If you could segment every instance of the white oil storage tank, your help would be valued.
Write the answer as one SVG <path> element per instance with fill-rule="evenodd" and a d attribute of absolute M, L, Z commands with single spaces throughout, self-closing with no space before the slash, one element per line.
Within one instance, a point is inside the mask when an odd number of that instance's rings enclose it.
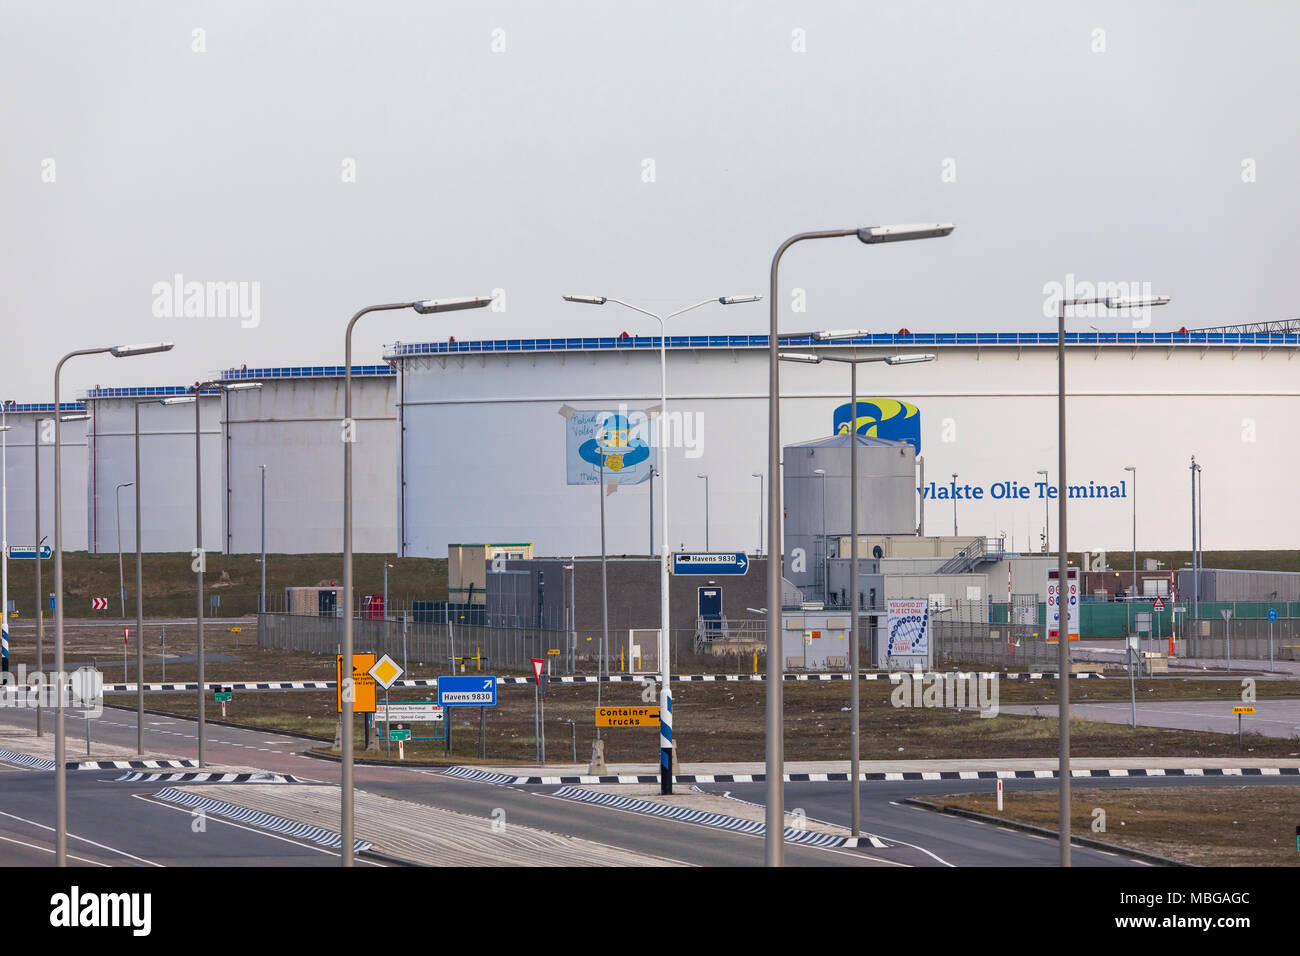
<path fill-rule="evenodd" d="M 787 578 L 809 597 L 823 600 L 827 557 L 838 557 L 838 538 L 851 535 L 851 456 L 853 449 L 847 430 L 831 437 L 785 447 L 783 461 L 784 540 Z M 855 436 L 857 443 L 858 536 L 883 534 L 898 535 L 916 533 L 916 453 L 909 441 L 874 438 L 860 433 Z"/>

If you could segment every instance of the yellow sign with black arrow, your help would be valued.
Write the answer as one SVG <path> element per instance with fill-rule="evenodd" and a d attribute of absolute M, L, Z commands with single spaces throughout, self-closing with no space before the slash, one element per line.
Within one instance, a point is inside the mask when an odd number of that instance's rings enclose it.
<path fill-rule="evenodd" d="M 597 707 L 596 712 L 596 726 L 603 727 L 635 727 L 658 726 L 659 722 L 660 710 L 658 706 L 643 706 L 639 707 Z"/>

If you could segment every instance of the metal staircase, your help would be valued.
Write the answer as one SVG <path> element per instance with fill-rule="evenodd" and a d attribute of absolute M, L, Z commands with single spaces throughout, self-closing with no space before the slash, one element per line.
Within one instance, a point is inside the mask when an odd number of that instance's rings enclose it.
<path fill-rule="evenodd" d="M 962 574 L 974 572 L 983 564 L 999 560 L 1006 554 L 1004 539 L 982 536 L 976 538 L 964 549 L 946 561 L 936 569 L 936 574 Z"/>

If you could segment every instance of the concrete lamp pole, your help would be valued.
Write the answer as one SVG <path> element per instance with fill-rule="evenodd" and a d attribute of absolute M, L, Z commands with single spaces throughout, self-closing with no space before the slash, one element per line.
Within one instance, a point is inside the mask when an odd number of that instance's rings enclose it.
<path fill-rule="evenodd" d="M 705 480 L 705 552 L 710 552 L 709 517 L 709 476 L 706 474 L 697 474 L 697 478 Z"/>
<path fill-rule="evenodd" d="M 345 402 L 342 430 L 344 461 L 343 506 L 343 550 L 344 628 L 340 696 L 342 705 L 341 804 L 341 866 L 350 867 L 354 865 L 353 811 L 353 680 L 352 676 L 353 644 L 352 465 L 352 453 L 356 435 L 351 409 L 352 335 L 354 326 L 361 317 L 372 312 L 411 309 L 422 315 L 487 307 L 491 302 L 490 298 L 475 297 L 401 302 L 369 306 L 357 311 L 347 324 L 345 335 Z"/>
<path fill-rule="evenodd" d="M 1125 466 L 1124 470 L 1131 473 L 1133 484 L 1132 531 L 1132 566 L 1133 574 L 1127 604 L 1130 610 L 1133 606 L 1133 601 L 1138 591 L 1138 583 L 1136 553 L 1136 466 Z M 1130 632 L 1133 625 L 1130 623 Z M 1129 618 L 1131 623 L 1131 612 Z"/>
<path fill-rule="evenodd" d="M 260 495 L 261 517 L 260 539 L 261 550 L 260 577 L 259 610 L 262 614 L 266 614 L 266 571 L 267 559 L 266 536 L 266 464 L 260 464 Z"/>
<path fill-rule="evenodd" d="M 953 510 L 954 532 L 954 538 L 958 537 L 957 499 L 956 490 L 956 484 L 958 477 L 958 473 L 952 473 L 953 489 Z"/>
<path fill-rule="evenodd" d="M 859 837 L 861 832 L 860 782 L 860 685 L 861 681 L 860 640 L 861 593 L 858 587 L 859 562 L 858 490 L 857 367 L 862 364 L 881 362 L 890 365 L 918 364 L 934 361 L 934 354 L 854 357 L 781 353 L 780 360 L 817 364 L 826 361 L 848 364 L 851 369 L 850 425 L 845 428 L 851 444 L 850 459 L 851 512 L 850 519 L 851 549 L 850 585 L 851 631 L 850 657 L 851 723 L 850 739 L 851 825 L 852 836 Z M 851 333 L 816 333 L 813 337 L 828 341 L 868 334 L 855 332 Z"/>
<path fill-rule="evenodd" d="M 1171 300 L 1167 297 L 1124 299 L 1116 298 L 1060 300 L 1058 311 L 1058 531 L 1059 539 L 1058 570 L 1058 669 L 1058 817 L 1060 866 L 1071 866 L 1071 843 L 1069 729 L 1069 686 L 1070 662 L 1069 639 L 1069 612 L 1070 602 L 1067 569 L 1068 538 L 1067 525 L 1065 322 L 1067 308 L 1080 305 L 1099 305 L 1115 310 L 1163 305 Z"/>
<path fill-rule="evenodd" d="M 121 535 L 120 508 L 120 490 L 131 487 L 136 483 L 132 481 L 117 484 L 115 488 L 115 505 L 117 546 L 119 561 L 119 593 L 121 613 L 121 618 L 125 618 L 125 590 Z M 123 682 L 127 681 L 127 676 L 124 672 Z"/>
<path fill-rule="evenodd" d="M 660 327 L 660 383 L 661 399 L 659 409 L 659 443 L 662 453 L 657 464 L 662 486 L 661 514 L 662 532 L 660 571 L 661 624 L 659 648 L 660 666 L 660 782 L 662 794 L 672 794 L 672 705 L 671 680 L 669 574 L 671 555 L 668 520 L 668 442 L 667 437 L 668 407 L 666 347 L 666 321 L 714 302 L 723 305 L 739 304 L 758 301 L 763 297 L 756 295 L 726 296 L 701 300 L 687 307 L 665 315 L 659 315 L 619 299 L 604 296 L 564 295 L 565 301 L 602 306 L 610 302 L 657 320 Z"/>
<path fill-rule="evenodd" d="M 205 767 L 206 721 L 204 621 L 204 575 L 206 568 L 206 552 L 203 547 L 202 526 L 201 465 L 201 398 L 204 392 L 226 392 L 261 388 L 260 383 L 246 382 L 227 384 L 217 380 L 196 383 L 187 389 L 190 394 L 161 400 L 161 404 L 171 405 L 192 403 L 194 407 L 195 469 L 195 544 L 192 553 L 193 565 L 196 575 L 196 645 L 197 679 L 197 758 L 200 769 Z"/>
<path fill-rule="evenodd" d="M 955 226 L 939 224 L 870 227 L 798 233 L 781 243 L 771 260 L 769 281 L 769 346 L 768 523 L 766 681 L 766 727 L 765 864 L 771 866 L 783 865 L 784 798 L 783 701 L 782 670 L 780 657 L 782 568 L 781 563 L 781 493 L 777 478 L 780 472 L 779 345 L 778 283 L 780 260 L 790 247 L 804 240 L 855 237 L 865 244 L 872 244 L 949 236 Z"/>
<path fill-rule="evenodd" d="M 1044 528 L 1043 532 L 1044 554 L 1050 553 L 1049 502 L 1049 498 L 1046 492 L 1048 477 L 1048 470 L 1044 469 L 1038 469 L 1037 474 L 1043 476 L 1044 494 Z"/>
<path fill-rule="evenodd" d="M 7 423 L 7 412 L 10 405 L 15 403 L 11 400 L 4 400 L 0 405 L 0 671 L 9 672 L 8 585 L 7 497 L 7 434 L 11 427 Z M 35 561 L 40 561 L 39 550 Z"/>
<path fill-rule="evenodd" d="M 55 631 L 56 635 L 54 676 L 56 717 L 55 724 L 55 850 L 57 866 L 67 866 L 67 784 L 65 731 L 64 628 L 62 549 L 62 486 L 60 409 L 60 384 L 62 368 L 66 362 L 74 357 L 107 353 L 120 358 L 168 351 L 173 348 L 173 342 L 143 345 L 129 345 L 75 350 L 63 356 L 57 364 L 54 373 L 55 440 L 54 455 L 54 486 L 55 504 L 54 513 Z"/>

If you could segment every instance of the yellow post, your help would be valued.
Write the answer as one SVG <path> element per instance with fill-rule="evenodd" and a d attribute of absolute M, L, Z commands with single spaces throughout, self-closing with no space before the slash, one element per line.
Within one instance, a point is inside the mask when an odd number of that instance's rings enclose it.
<path fill-rule="evenodd" d="M 481 646 L 476 649 L 476 670 L 481 673 Z"/>
<path fill-rule="evenodd" d="M 753 673 L 756 674 L 758 673 L 758 661 L 757 648 L 755 648 L 753 654 Z"/>
<path fill-rule="evenodd" d="M 625 671 L 624 651 L 621 647 L 620 650 L 620 672 Z"/>

